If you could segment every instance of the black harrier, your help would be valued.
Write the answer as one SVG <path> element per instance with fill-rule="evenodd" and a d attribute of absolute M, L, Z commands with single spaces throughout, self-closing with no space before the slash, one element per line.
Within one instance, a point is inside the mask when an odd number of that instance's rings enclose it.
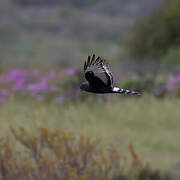
<path fill-rule="evenodd" d="M 99 57 L 95 58 L 95 56 L 93 53 L 92 59 L 89 55 L 87 61 L 85 61 L 84 66 L 84 71 L 85 77 L 88 82 L 85 82 L 80 85 L 80 89 L 84 91 L 95 93 L 103 94 L 104 93 L 115 93 L 135 95 L 141 95 L 137 92 L 133 91 L 119 88 L 114 86 L 114 79 L 112 74 L 107 63 L 102 59 Z"/>

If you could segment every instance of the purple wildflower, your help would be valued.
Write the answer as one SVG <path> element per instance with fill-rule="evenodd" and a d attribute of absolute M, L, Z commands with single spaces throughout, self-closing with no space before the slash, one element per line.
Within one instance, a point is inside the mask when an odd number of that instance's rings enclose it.
<path fill-rule="evenodd" d="M 56 104 L 60 104 L 64 102 L 64 98 L 61 96 L 59 96 L 57 97 L 52 101 Z"/>
<path fill-rule="evenodd" d="M 39 83 L 33 83 L 28 85 L 27 89 L 30 91 L 45 91 L 47 87 L 47 80 L 43 78 Z"/>
<path fill-rule="evenodd" d="M 39 72 L 40 74 L 39 70 L 33 70 L 32 73 L 33 76 L 35 77 L 39 76 Z"/>
<path fill-rule="evenodd" d="M 174 84 L 175 84 L 175 85 L 180 83 L 180 74 L 177 75 L 172 78 L 171 78 L 169 83 Z"/>
<path fill-rule="evenodd" d="M 77 70 L 73 68 L 70 68 L 65 70 L 65 74 L 69 76 L 72 76 L 76 74 Z"/>
<path fill-rule="evenodd" d="M 48 79 L 52 79 L 56 78 L 56 72 L 52 71 L 50 71 L 47 76 Z"/>
<path fill-rule="evenodd" d="M 10 78 L 12 81 L 16 81 L 20 79 L 23 79 L 27 78 L 28 73 L 25 71 L 18 69 L 13 69 L 10 73 Z"/>
<path fill-rule="evenodd" d="M 157 96 L 161 96 L 165 93 L 167 89 L 165 85 L 161 85 L 155 92 L 156 97 Z"/>
<path fill-rule="evenodd" d="M 2 96 L 0 96 L 0 103 L 2 103 L 6 102 L 7 98 L 8 97 Z"/>
<path fill-rule="evenodd" d="M 0 91 L 0 95 L 4 96 L 8 96 L 9 92 L 9 90 L 7 89 L 3 89 Z"/>
<path fill-rule="evenodd" d="M 169 81 L 167 85 L 167 89 L 168 91 L 172 91 L 176 90 L 177 85 L 179 85 L 180 83 L 180 74 L 175 75 L 177 76 L 172 77 Z"/>
<path fill-rule="evenodd" d="M 24 84 L 25 80 L 23 79 L 20 79 L 16 80 L 15 84 L 12 89 L 15 91 L 22 90 L 24 90 Z"/>
<path fill-rule="evenodd" d="M 52 92 L 59 90 L 57 89 L 59 88 L 55 85 L 51 85 L 49 88 L 49 91 Z"/>

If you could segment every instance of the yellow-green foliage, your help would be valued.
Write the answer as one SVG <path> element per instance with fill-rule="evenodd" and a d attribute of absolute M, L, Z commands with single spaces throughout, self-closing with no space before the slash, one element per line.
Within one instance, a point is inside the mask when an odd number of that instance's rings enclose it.
<path fill-rule="evenodd" d="M 132 162 L 128 169 L 126 166 L 126 159 L 122 157 L 121 158 L 113 146 L 106 152 L 98 147 L 100 140 L 92 140 L 88 137 L 81 137 L 77 138 L 71 133 L 65 133 L 58 130 L 49 130 L 46 128 L 39 128 L 37 134 L 29 133 L 22 128 L 17 129 L 11 128 L 11 132 L 13 135 L 17 143 L 13 143 L 15 141 L 5 138 L 0 140 L 0 179 L 19 179 L 52 180 L 56 179 L 65 180 L 96 180 L 117 179 L 122 180 L 131 179 L 150 180 L 156 177 L 156 180 L 160 180 L 161 176 L 157 171 L 153 171 L 148 165 L 144 165 L 136 154 L 132 145 L 128 146 L 132 157 Z M 21 151 L 15 151 L 18 142 L 21 147 Z"/>

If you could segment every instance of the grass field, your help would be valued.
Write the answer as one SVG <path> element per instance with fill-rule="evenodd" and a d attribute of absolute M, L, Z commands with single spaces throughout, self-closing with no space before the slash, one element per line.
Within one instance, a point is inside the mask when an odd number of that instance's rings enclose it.
<path fill-rule="evenodd" d="M 102 139 L 102 146 L 106 148 L 108 144 L 113 144 L 121 153 L 121 155 L 128 155 L 128 146 L 131 142 L 134 146 L 136 151 L 144 161 L 148 161 L 155 168 L 168 168 L 180 161 L 179 155 L 180 149 L 180 135 L 179 133 L 180 123 L 179 119 L 180 115 L 179 109 L 180 105 L 179 99 L 169 99 L 159 100 L 149 96 L 145 96 L 139 99 L 129 98 L 120 98 L 104 103 L 100 101 L 92 102 L 71 103 L 63 105 L 48 104 L 26 101 L 18 101 L 12 98 L 5 104 L 0 107 L 0 125 L 1 129 L 0 134 L 2 136 L 7 136 L 10 132 L 8 127 L 16 127 L 21 126 L 33 133 L 37 130 L 38 127 L 47 127 L 51 129 L 59 129 L 65 131 L 70 131 L 75 133 L 75 135 L 87 135 L 93 138 L 97 137 Z"/>

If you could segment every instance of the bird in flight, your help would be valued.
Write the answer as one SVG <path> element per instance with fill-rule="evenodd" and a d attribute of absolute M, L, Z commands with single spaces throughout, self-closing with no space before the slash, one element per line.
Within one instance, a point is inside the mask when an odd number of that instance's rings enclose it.
<path fill-rule="evenodd" d="M 113 75 L 110 70 L 108 65 L 105 60 L 104 60 L 99 57 L 96 58 L 94 54 L 93 54 L 91 59 L 91 56 L 88 56 L 87 61 L 84 62 L 84 71 L 85 79 L 89 82 L 85 82 L 80 85 L 80 89 L 88 92 L 101 94 L 110 93 L 128 94 L 131 95 L 139 95 L 141 94 L 135 91 L 124 89 L 119 88 L 114 86 L 114 79 Z"/>

